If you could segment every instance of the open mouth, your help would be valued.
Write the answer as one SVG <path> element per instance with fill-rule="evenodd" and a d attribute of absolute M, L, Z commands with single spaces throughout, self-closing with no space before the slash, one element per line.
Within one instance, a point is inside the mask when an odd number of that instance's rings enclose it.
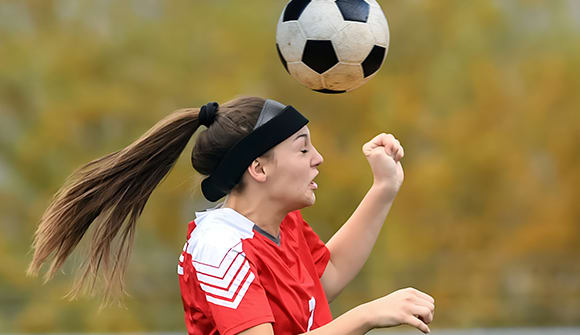
<path fill-rule="evenodd" d="M 313 189 L 314 190 L 318 188 L 318 186 L 316 182 L 314 180 L 319 173 L 317 170 L 316 173 L 313 178 L 309 185 L 309 187 Z"/>

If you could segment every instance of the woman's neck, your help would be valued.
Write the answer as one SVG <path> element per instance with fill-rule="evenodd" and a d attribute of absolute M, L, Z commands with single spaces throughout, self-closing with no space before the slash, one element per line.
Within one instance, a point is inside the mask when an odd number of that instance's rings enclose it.
<path fill-rule="evenodd" d="M 278 205 L 267 200 L 256 197 L 243 196 L 232 192 L 227 196 L 223 206 L 225 208 L 230 208 L 243 215 L 264 231 L 275 237 L 279 237 L 280 231 L 280 224 L 288 212 Z"/>

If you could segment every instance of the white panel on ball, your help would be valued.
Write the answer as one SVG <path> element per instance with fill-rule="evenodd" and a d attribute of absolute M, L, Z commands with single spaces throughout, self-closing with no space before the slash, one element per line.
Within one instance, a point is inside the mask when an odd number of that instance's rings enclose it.
<path fill-rule="evenodd" d="M 377 2 L 376 0 L 365 0 L 371 7 L 375 7 L 380 8 L 380 6 Z"/>
<path fill-rule="evenodd" d="M 388 24 L 386 19 L 381 9 L 377 7 L 378 8 L 371 7 L 368 20 L 369 25 L 370 29 L 373 34 L 376 44 L 384 47 L 388 47 L 389 41 L 389 35 Z"/>
<path fill-rule="evenodd" d="M 362 62 L 373 48 L 375 39 L 369 28 L 367 23 L 354 22 L 350 22 L 332 38 L 333 44 L 340 62 L 353 63 L 358 63 Z"/>
<path fill-rule="evenodd" d="M 280 22 L 277 31 L 277 42 L 281 52 L 287 62 L 295 62 L 301 60 L 302 55 L 306 41 L 306 39 L 297 21 Z"/>
<path fill-rule="evenodd" d="M 298 19 L 305 34 L 308 39 L 327 40 L 338 30 L 343 26 L 344 22 L 340 12 L 334 1 L 328 0 L 322 1 L 315 1 L 308 4 L 308 5 Z"/>
<path fill-rule="evenodd" d="M 355 83 L 355 85 L 347 90 L 347 91 L 351 91 L 356 89 L 368 82 L 374 75 L 374 74 L 360 81 Z"/>
<path fill-rule="evenodd" d="M 361 66 L 357 64 L 347 64 L 339 63 L 327 71 L 322 75 L 324 82 L 325 88 L 339 91 L 352 89 L 357 83 L 363 79 L 363 72 Z"/>
<path fill-rule="evenodd" d="M 323 89 L 323 84 L 321 75 L 320 75 L 301 62 L 287 63 L 289 73 L 297 80 L 302 84 L 312 89 Z"/>

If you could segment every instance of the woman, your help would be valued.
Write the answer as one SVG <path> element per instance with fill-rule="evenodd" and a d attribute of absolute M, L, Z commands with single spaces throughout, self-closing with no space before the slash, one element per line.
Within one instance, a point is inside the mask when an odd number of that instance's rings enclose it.
<path fill-rule="evenodd" d="M 50 255 L 55 254 L 46 278 L 51 277 L 78 243 L 91 224 L 96 225 L 86 269 L 72 292 L 74 297 L 85 284 L 93 285 L 100 268 L 105 271 L 107 297 L 122 284 L 122 276 L 127 263 L 136 222 L 151 192 L 171 168 L 190 138 L 200 125 L 207 127 L 197 138 L 192 154 L 192 166 L 206 177 L 202 183 L 202 192 L 209 201 L 216 201 L 226 196 L 225 201 L 217 208 L 201 212 L 189 225 L 187 241 L 179 261 L 178 270 L 188 332 L 192 334 L 362 334 L 373 328 L 409 324 L 428 334 L 434 311 L 434 300 L 426 294 L 411 288 L 400 290 L 381 298 L 361 305 L 333 320 L 328 305 L 354 277 L 367 259 L 403 179 L 403 172 L 400 161 L 404 154 L 401 145 L 392 135 L 380 134 L 364 145 L 363 150 L 374 175 L 373 185 L 351 217 L 325 246 L 301 217 L 299 209 L 314 205 L 317 169 L 323 160 L 312 144 L 306 118 L 293 108 L 271 100 L 249 97 L 236 99 L 221 105 L 210 103 L 199 109 L 180 110 L 161 121 L 130 146 L 89 163 L 73 174 L 68 183 L 59 191 L 43 216 L 34 241 L 35 254 L 28 272 L 35 274 Z M 113 240 L 120 232 L 120 245 L 112 263 L 109 258 Z"/>

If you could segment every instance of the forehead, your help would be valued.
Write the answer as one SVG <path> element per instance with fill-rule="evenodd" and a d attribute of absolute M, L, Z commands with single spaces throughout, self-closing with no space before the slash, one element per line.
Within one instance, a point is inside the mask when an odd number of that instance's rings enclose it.
<path fill-rule="evenodd" d="M 286 139 L 282 142 L 274 147 L 272 151 L 277 151 L 292 150 L 292 148 L 298 145 L 301 146 L 305 143 L 305 139 L 307 143 L 309 141 L 310 133 L 308 127 L 304 126 L 299 130 Z"/>

